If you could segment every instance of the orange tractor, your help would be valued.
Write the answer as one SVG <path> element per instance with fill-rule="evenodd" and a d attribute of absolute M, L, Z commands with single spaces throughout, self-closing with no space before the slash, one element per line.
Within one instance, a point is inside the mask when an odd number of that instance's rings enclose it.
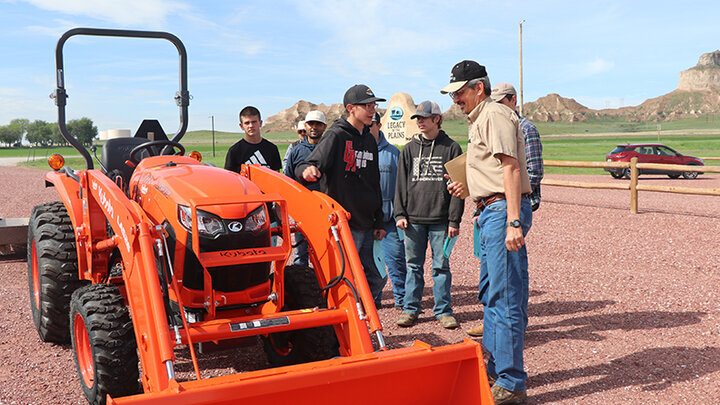
<path fill-rule="evenodd" d="M 195 152 L 186 157 L 180 141 L 187 127 L 188 104 L 186 51 L 181 41 L 170 33 L 80 28 L 65 32 L 56 47 L 57 87 L 54 94 L 61 134 L 83 155 L 87 168 L 77 171 L 63 165 L 59 156 L 52 157 L 45 184 L 56 188 L 61 201 L 34 207 L 28 226 L 28 280 L 33 321 L 42 340 L 62 343 L 71 341 L 82 391 L 91 404 L 314 404 L 339 400 L 347 404 L 389 403 L 426 404 L 492 404 L 479 343 L 470 340 L 437 348 L 418 341 L 411 346 L 389 350 L 383 340 L 382 327 L 350 233 L 347 211 L 326 195 L 310 191 L 287 177 L 259 166 L 244 166 L 240 174 L 201 163 Z M 181 127 L 170 140 L 155 121 L 145 121 L 133 138 L 110 139 L 103 144 L 99 171 L 87 150 L 65 128 L 66 97 L 62 51 L 64 43 L 74 35 L 112 36 L 167 39 L 178 49 L 180 62 L 180 89 L 175 97 L 180 109 Z M 201 346 L 220 342 L 233 343 L 243 338 L 260 339 L 271 368 L 220 376 L 203 375 Z M 286 265 L 292 251 L 291 234 L 301 232 L 309 242 L 311 267 Z M 189 352 L 194 373 L 178 378 L 175 367 L 179 350 Z"/>

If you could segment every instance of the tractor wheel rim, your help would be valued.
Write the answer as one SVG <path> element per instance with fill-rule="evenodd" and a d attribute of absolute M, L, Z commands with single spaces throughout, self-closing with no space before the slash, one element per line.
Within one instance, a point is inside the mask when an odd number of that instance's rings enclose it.
<path fill-rule="evenodd" d="M 35 308 L 40 309 L 40 285 L 38 265 L 36 243 L 33 239 L 31 247 L 32 284 L 33 288 L 33 299 L 35 306 Z"/>
<path fill-rule="evenodd" d="M 81 376 L 84 383 L 88 388 L 93 386 L 94 380 L 94 369 L 90 342 L 87 330 L 83 319 L 80 314 L 76 314 L 74 320 L 74 335 L 75 347 L 78 365 Z"/>

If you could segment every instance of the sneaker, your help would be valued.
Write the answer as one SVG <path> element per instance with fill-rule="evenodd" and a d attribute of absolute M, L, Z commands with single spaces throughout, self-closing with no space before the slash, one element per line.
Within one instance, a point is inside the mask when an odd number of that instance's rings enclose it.
<path fill-rule="evenodd" d="M 526 391 L 516 392 L 510 391 L 504 388 L 494 384 L 491 388 L 491 393 L 493 397 L 494 401 L 496 405 L 507 404 L 524 404 L 527 398 Z"/>
<path fill-rule="evenodd" d="M 454 329 L 458 327 L 458 323 L 455 318 L 451 315 L 445 315 L 443 316 L 442 316 L 438 319 L 442 327 L 446 328 L 447 329 Z"/>
<path fill-rule="evenodd" d="M 483 336 L 483 332 L 484 328 L 482 323 L 479 325 L 474 327 L 466 331 L 466 333 L 470 335 L 470 336 L 479 337 Z"/>
<path fill-rule="evenodd" d="M 403 327 L 409 327 L 414 325 L 417 320 L 417 316 L 413 314 L 407 313 L 403 313 L 398 319 L 396 322 L 397 325 Z"/>

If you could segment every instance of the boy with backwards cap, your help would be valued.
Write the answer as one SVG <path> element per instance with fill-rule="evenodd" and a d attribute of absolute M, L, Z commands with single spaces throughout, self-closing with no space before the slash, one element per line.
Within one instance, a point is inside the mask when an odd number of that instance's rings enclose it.
<path fill-rule="evenodd" d="M 377 102 L 387 101 L 378 97 L 365 85 L 355 85 L 348 89 L 342 100 L 348 114 L 347 118 L 340 118 L 334 122 L 308 157 L 295 168 L 295 175 L 309 182 L 320 182 L 320 189 L 339 203 L 351 214 L 349 225 L 376 307 L 380 302 L 381 293 L 387 279 L 381 276 L 375 265 L 373 255 L 373 240 L 382 240 L 386 232 L 383 223 L 382 200 L 379 182 L 378 151 L 377 143 L 367 129 L 371 125 Z"/>
<path fill-rule="evenodd" d="M 417 111 L 410 119 L 416 119 L 420 130 L 402 150 L 399 161 L 394 208 L 397 228 L 405 230 L 405 246 L 408 270 L 405 285 L 406 292 L 402 314 L 396 322 L 398 326 L 407 327 L 414 325 L 422 311 L 421 304 L 424 286 L 424 266 L 426 249 L 429 242 L 432 253 L 432 270 L 434 303 L 433 312 L 436 318 L 444 328 L 453 329 L 459 327 L 451 307 L 451 286 L 452 280 L 448 258 L 444 256 L 443 246 L 445 238 L 457 237 L 464 207 L 464 201 L 449 194 L 444 176 L 446 172 L 444 164 L 463 153 L 460 145 L 449 137 L 441 128 L 442 114 L 439 105 L 432 101 L 424 101 L 417 106 Z"/>

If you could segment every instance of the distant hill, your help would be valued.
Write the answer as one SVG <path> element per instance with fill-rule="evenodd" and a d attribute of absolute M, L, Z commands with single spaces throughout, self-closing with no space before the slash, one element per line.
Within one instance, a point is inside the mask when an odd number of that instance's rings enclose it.
<path fill-rule="evenodd" d="M 677 89 L 667 94 L 647 100 L 638 106 L 596 110 L 584 106 L 571 98 L 566 98 L 554 93 L 549 94 L 532 102 L 524 103 L 523 110 L 525 116 L 532 121 L 543 122 L 579 122 L 597 119 L 622 119 L 630 122 L 669 121 L 685 118 L 693 118 L 708 114 L 720 114 L 720 50 L 717 51 L 701 55 L 696 66 L 681 72 Z M 300 101 L 291 107 L 267 119 L 264 123 L 263 132 L 291 131 L 300 120 L 310 111 L 316 109 L 324 112 L 328 119 L 328 124 L 340 117 L 345 108 L 340 104 L 333 104 L 329 106 L 315 104 L 305 101 Z M 443 115 L 445 120 L 465 119 L 466 115 L 454 103 Z"/>

